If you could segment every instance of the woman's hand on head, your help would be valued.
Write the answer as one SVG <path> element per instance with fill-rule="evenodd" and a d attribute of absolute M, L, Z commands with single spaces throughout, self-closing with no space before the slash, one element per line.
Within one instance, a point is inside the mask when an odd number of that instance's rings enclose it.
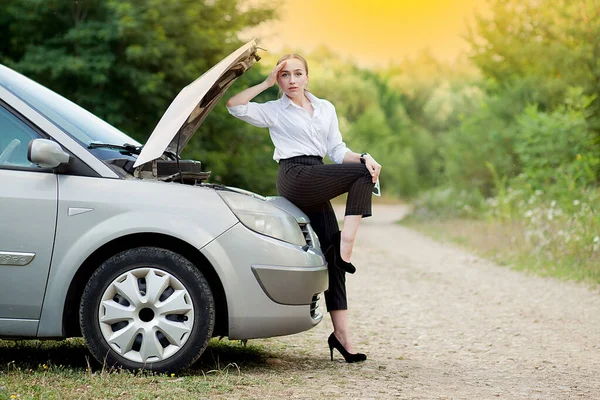
<path fill-rule="evenodd" d="M 371 156 L 370 155 L 366 155 L 364 159 L 365 159 L 365 165 L 372 177 L 372 182 L 375 183 L 379 177 L 382 166 Z"/>
<path fill-rule="evenodd" d="M 268 87 L 272 86 L 277 82 L 277 78 L 281 69 L 286 65 L 286 61 L 283 61 L 273 69 L 264 82 L 266 83 Z"/>

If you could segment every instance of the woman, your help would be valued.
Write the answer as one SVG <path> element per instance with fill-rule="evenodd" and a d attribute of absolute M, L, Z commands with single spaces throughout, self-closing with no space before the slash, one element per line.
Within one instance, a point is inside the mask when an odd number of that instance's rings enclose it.
<path fill-rule="evenodd" d="M 282 57 L 266 79 L 262 83 L 246 89 L 228 100 L 227 107 L 232 115 L 255 126 L 269 128 L 271 138 L 275 146 L 274 158 L 279 164 L 277 187 L 280 194 L 296 205 L 307 214 L 324 250 L 329 267 L 329 287 L 325 294 L 327 308 L 330 313 L 334 329 L 328 340 L 332 361 L 334 347 L 342 354 L 347 362 L 365 361 L 366 355 L 354 352 L 348 323 L 345 272 L 354 273 L 356 268 L 350 263 L 354 242 L 361 218 L 371 216 L 371 195 L 373 187 L 380 173 L 381 167 L 369 153 L 356 154 L 347 148 L 342 139 L 334 106 L 328 101 L 317 98 L 308 91 L 308 67 L 304 58 L 297 54 L 289 54 Z M 343 228 L 341 233 L 330 200 L 346 192 L 348 193 Z M 280 99 L 260 104 L 250 101 L 277 82 L 283 94 Z M 326 152 L 335 164 L 324 165 L 322 159 Z"/>

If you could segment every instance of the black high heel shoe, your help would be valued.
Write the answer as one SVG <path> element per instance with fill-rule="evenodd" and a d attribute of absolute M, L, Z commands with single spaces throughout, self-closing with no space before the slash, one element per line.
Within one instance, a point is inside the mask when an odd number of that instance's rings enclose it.
<path fill-rule="evenodd" d="M 341 232 L 339 231 L 332 236 L 332 243 L 326 252 L 325 256 L 332 260 L 335 266 L 343 270 L 348 273 L 353 274 L 356 272 L 356 268 L 354 267 L 352 263 L 344 261 L 341 256 L 340 252 L 341 238 Z"/>
<path fill-rule="evenodd" d="M 353 354 L 348 352 L 339 341 L 336 336 L 332 333 L 328 339 L 328 343 L 330 350 L 331 361 L 333 361 L 333 348 L 337 349 L 344 358 L 347 363 L 351 363 L 364 361 L 368 358 L 365 354 L 359 353 L 355 353 Z"/>

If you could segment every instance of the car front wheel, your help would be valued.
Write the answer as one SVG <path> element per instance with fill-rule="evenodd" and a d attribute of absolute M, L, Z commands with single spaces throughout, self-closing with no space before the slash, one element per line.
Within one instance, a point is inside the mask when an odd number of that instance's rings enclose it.
<path fill-rule="evenodd" d="M 190 261 L 178 254 L 168 250 L 154 247 L 141 247 L 124 251 L 108 259 L 95 272 L 84 289 L 80 309 L 80 326 L 88 348 L 97 360 L 110 366 L 118 365 L 130 369 L 149 369 L 162 372 L 176 370 L 190 365 L 200 357 L 212 335 L 215 318 L 214 300 L 208 283 L 202 274 Z"/>

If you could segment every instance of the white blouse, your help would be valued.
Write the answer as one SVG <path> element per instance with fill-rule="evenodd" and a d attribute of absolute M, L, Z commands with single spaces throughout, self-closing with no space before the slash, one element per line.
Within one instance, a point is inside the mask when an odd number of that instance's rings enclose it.
<path fill-rule="evenodd" d="M 350 151 L 342 140 L 342 136 L 339 130 L 338 118 L 333 104 L 326 100 L 317 98 L 310 93 L 305 92 L 314 109 L 312 117 L 308 111 L 294 103 L 284 94 L 280 99 L 263 103 L 250 102 L 246 104 L 231 107 L 227 107 L 230 114 L 257 127 L 264 127 L 269 128 L 270 136 L 275 147 L 273 159 L 278 162 L 282 159 L 304 155 L 313 155 L 323 157 L 327 154 L 333 162 L 341 164 L 346 153 Z"/>

